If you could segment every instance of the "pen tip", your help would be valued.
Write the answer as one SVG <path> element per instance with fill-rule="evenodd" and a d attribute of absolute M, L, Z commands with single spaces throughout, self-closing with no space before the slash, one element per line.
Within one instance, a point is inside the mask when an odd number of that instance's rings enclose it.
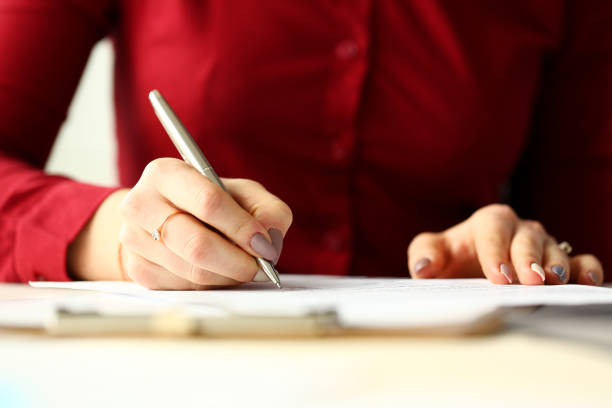
<path fill-rule="evenodd" d="M 280 282 L 276 282 L 276 286 L 280 289 L 282 289 L 281 283 Z"/>

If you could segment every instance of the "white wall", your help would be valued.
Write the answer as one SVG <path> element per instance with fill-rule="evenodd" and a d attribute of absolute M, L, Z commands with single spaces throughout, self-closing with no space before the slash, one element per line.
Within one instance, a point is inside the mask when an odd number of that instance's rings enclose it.
<path fill-rule="evenodd" d="M 112 105 L 112 76 L 113 54 L 112 46 L 108 40 L 103 40 L 94 48 L 78 89 L 69 111 L 68 119 L 64 124 L 57 139 L 46 167 L 47 171 L 66 175 L 87 182 L 106 185 L 114 185 L 117 180 L 117 174 L 115 161 L 116 149 L 114 134 L 114 117 Z"/>

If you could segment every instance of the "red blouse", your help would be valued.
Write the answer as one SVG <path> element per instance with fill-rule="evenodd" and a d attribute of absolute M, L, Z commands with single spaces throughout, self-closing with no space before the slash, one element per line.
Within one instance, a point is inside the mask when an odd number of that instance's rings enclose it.
<path fill-rule="evenodd" d="M 595 253 L 604 263 L 609 281 L 612 273 L 612 145 L 612 4 L 608 1 L 514 0 L 436 0 L 315 0 L 292 2 L 284 0 L 123 0 L 1 0 L 0 5 L 0 280 L 66 279 L 66 248 L 110 190 L 44 174 L 42 170 L 93 44 L 110 34 L 116 49 L 115 96 L 121 185 L 133 186 L 147 162 L 161 156 L 177 155 L 146 100 L 149 89 L 160 89 L 189 128 L 221 176 L 257 179 L 292 207 L 295 221 L 287 236 L 278 269 L 283 273 L 407 275 L 406 248 L 415 233 L 445 229 L 463 220 L 476 208 L 504 199 L 512 201 L 522 217 L 539 219 L 556 238 L 569 240 L 577 251 Z"/>

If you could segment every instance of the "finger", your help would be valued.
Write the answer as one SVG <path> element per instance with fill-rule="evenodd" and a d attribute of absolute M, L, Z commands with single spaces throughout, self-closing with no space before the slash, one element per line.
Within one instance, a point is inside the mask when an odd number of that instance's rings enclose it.
<path fill-rule="evenodd" d="M 205 177 L 192 167 L 179 160 L 173 159 L 158 159 L 148 164 L 143 175 L 164 198 L 171 202 L 173 206 L 192 215 L 208 225 L 212 226 L 253 256 L 258 256 L 273 261 L 278 255 L 264 226 L 236 202 L 228 193 Z"/>
<path fill-rule="evenodd" d="M 538 222 L 532 221 L 521 221 L 512 240 L 510 251 L 513 266 L 518 276 L 520 283 L 528 285 L 539 285 L 545 283 L 545 273 L 542 267 L 542 262 L 544 247 L 544 243 L 548 236 L 542 226 Z"/>
<path fill-rule="evenodd" d="M 137 254 L 125 248 L 122 258 L 123 268 L 130 279 L 150 289 L 163 290 L 182 290 L 205 289 L 206 287 L 199 285 L 181 278 L 169 272 L 160 266 L 151 262 Z"/>
<path fill-rule="evenodd" d="M 413 239 L 408 248 L 408 266 L 410 273 L 413 278 L 419 278 L 423 279 L 436 277 L 443 271 L 446 263 L 446 257 L 445 253 L 444 240 L 441 234 L 436 233 L 426 232 L 418 235 Z"/>
<path fill-rule="evenodd" d="M 155 264 L 160 266 L 183 279 L 199 285 L 216 286 L 234 286 L 242 282 L 208 271 L 187 262 L 162 244 L 153 240 L 147 232 L 143 230 L 138 226 L 125 223 L 120 232 L 120 240 L 123 246 L 133 252 Z"/>
<path fill-rule="evenodd" d="M 488 206 L 486 211 L 479 212 L 475 213 L 471 220 L 471 229 L 477 256 L 483 272 L 489 281 L 498 284 L 512 284 L 515 280 L 515 275 L 514 270 L 509 254 L 509 250 L 518 218 L 510 207 L 500 205 L 498 206 Z"/>
<path fill-rule="evenodd" d="M 604 272 L 601 264 L 595 256 L 588 254 L 574 256 L 570 259 L 571 281 L 577 283 L 587 285 L 594 285 L 599 286 L 603 284 Z"/>
<path fill-rule="evenodd" d="M 291 225 L 293 218 L 292 212 L 289 206 L 280 199 L 266 190 L 261 184 L 252 180 L 244 179 L 224 179 L 224 183 L 227 189 L 236 202 L 249 213 L 253 216 L 266 228 L 277 228 L 284 236 Z"/>
<path fill-rule="evenodd" d="M 276 263 L 281 253 L 283 245 L 283 239 L 292 222 L 293 218 L 292 212 L 288 205 L 274 195 L 269 192 L 260 184 L 254 181 L 245 179 L 224 179 L 225 186 L 238 204 L 259 221 L 268 231 L 272 244 L 277 252 L 277 258 L 272 261 Z"/>
<path fill-rule="evenodd" d="M 189 214 L 181 213 L 173 217 L 166 223 L 162 233 L 162 242 L 172 251 L 188 263 L 204 269 L 240 282 L 248 282 L 252 280 L 258 269 L 257 264 L 254 258 L 216 233 L 205 227 L 196 219 Z"/>
<path fill-rule="evenodd" d="M 560 248 L 555 240 L 550 237 L 544 241 L 543 265 L 546 276 L 546 284 L 564 284 L 569 281 L 570 271 L 569 259 L 566 252 Z"/>
<path fill-rule="evenodd" d="M 270 228 L 268 231 L 272 241 L 272 244 L 275 248 L 277 252 L 277 258 L 273 260 L 273 263 L 276 264 L 282 252 L 283 246 L 284 237 L 281 231 L 275 228 Z"/>

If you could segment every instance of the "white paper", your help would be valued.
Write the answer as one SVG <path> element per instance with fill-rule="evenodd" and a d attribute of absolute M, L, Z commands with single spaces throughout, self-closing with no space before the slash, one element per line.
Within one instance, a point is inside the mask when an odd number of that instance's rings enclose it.
<path fill-rule="evenodd" d="M 283 275 L 282 279 L 283 289 L 278 289 L 270 282 L 252 282 L 234 288 L 204 291 L 151 291 L 133 283 L 119 282 L 31 282 L 31 286 L 93 290 L 153 299 L 175 305 L 195 305 L 216 307 L 228 312 L 244 314 L 296 314 L 333 309 L 338 313 L 341 323 L 347 326 L 372 327 L 397 327 L 434 326 L 452 323 L 467 322 L 503 306 L 612 304 L 612 289 L 577 285 L 524 286 L 520 285 L 495 285 L 483 279 L 415 280 L 404 278 L 379 278 L 337 277 L 314 275 Z"/>
<path fill-rule="evenodd" d="M 45 298 L 10 300 L 0 302 L 0 326 L 29 328 L 44 327 L 54 315 L 56 310 L 60 308 L 74 312 L 92 312 L 104 314 L 127 315 L 148 314 L 169 308 L 167 304 L 144 298 L 122 296 L 109 293 L 99 292 L 88 293 L 82 292 L 83 294 L 64 296 L 56 296 Z"/>

